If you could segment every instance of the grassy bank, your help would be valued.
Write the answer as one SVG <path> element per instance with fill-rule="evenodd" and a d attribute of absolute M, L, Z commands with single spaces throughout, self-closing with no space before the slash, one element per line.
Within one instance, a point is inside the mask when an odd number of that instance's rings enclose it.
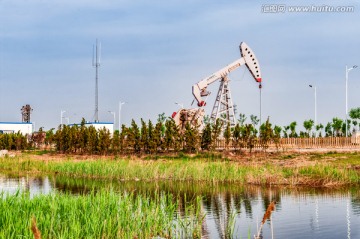
<path fill-rule="evenodd" d="M 0 238 L 35 238 L 30 230 L 32 218 L 36 218 L 36 226 L 40 232 L 42 238 L 132 238 L 151 238 L 159 236 L 165 238 L 200 238 L 201 230 L 202 216 L 200 212 L 200 208 L 190 207 L 185 210 L 185 215 L 180 216 L 177 212 L 178 208 L 178 201 L 171 196 L 157 195 L 151 198 L 143 195 L 119 194 L 112 191 L 107 191 L 103 190 L 99 192 L 80 196 L 55 193 L 50 195 L 40 195 L 30 199 L 29 194 L 7 195 L 0 195 Z"/>
<path fill-rule="evenodd" d="M 326 153 L 328 154 L 286 155 L 266 155 L 237 159 L 224 159 L 220 157 L 195 157 L 183 156 L 170 158 L 166 157 L 154 159 L 120 159 L 116 158 L 79 160 L 70 157 L 50 158 L 45 155 L 35 157 L 31 155 L 25 155 L 12 158 L 0 158 L 0 170 L 4 172 L 23 173 L 59 174 L 66 176 L 86 178 L 102 178 L 122 180 L 166 180 L 189 181 L 222 182 L 228 182 L 245 183 L 261 185 L 271 184 L 276 185 L 290 185 L 331 186 L 358 184 L 360 180 L 360 172 L 357 166 L 360 165 L 360 154 L 342 154 Z"/>

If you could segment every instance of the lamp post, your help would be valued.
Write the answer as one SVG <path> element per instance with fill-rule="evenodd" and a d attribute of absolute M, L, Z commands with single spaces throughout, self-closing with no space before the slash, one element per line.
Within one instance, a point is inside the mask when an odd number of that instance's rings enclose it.
<path fill-rule="evenodd" d="M 61 110 L 61 121 L 60 119 L 61 125 L 63 124 L 62 121 L 63 117 L 63 113 L 67 112 L 65 110 Z"/>
<path fill-rule="evenodd" d="M 182 110 L 184 108 L 182 103 L 175 102 L 175 104 L 181 107 Z"/>
<path fill-rule="evenodd" d="M 317 135 L 316 136 L 317 131 L 316 133 L 317 117 L 317 90 L 316 86 L 310 85 L 309 86 L 310 88 L 314 88 L 314 118 L 315 134 L 315 139 Z"/>
<path fill-rule="evenodd" d="M 112 114 L 114 119 L 113 120 L 114 129 L 113 127 L 114 132 L 115 130 L 115 112 L 113 111 L 107 111 L 111 114 Z"/>
<path fill-rule="evenodd" d="M 122 105 L 126 103 L 127 102 L 123 102 L 119 101 L 119 133 L 121 129 L 121 113 Z"/>
<path fill-rule="evenodd" d="M 348 115 L 348 73 L 352 70 L 358 67 L 357 66 L 357 65 L 352 66 L 354 67 L 348 68 L 346 65 L 346 77 L 345 82 L 346 80 L 345 84 L 346 96 L 346 124 L 345 132 L 346 130 L 346 137 L 348 137 L 348 119 L 347 121 Z"/>

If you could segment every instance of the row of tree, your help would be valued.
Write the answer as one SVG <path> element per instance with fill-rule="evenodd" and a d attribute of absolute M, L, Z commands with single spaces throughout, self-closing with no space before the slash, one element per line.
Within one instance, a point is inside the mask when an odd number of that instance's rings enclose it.
<path fill-rule="evenodd" d="M 299 138 L 320 137 L 340 137 L 345 136 L 347 131 L 348 135 L 352 135 L 353 132 L 360 130 L 360 126 L 359 122 L 360 118 L 360 107 L 354 108 L 349 111 L 349 115 L 350 119 L 345 120 L 335 117 L 331 121 L 324 125 L 320 123 L 316 125 L 313 119 L 305 120 L 302 125 L 306 131 L 297 131 L 298 122 L 294 121 L 289 124 L 282 127 L 280 126 L 275 126 L 276 130 L 280 130 L 282 138 L 294 138 L 301 137 Z M 250 115 L 250 121 L 256 129 L 258 127 L 259 119 L 255 115 Z M 244 113 L 239 115 L 238 123 L 242 126 L 247 119 Z"/>
<path fill-rule="evenodd" d="M 342 119 L 334 118 L 325 127 L 321 124 L 315 126 L 313 120 L 306 120 L 302 123 L 306 131 L 302 131 L 298 134 L 296 130 L 297 122 L 292 122 L 288 125 L 283 127 L 274 125 L 273 127 L 269 120 L 259 126 L 259 119 L 251 114 L 250 119 L 251 123 L 246 123 L 247 118 L 244 114 L 240 114 L 237 124 L 233 127 L 229 125 L 223 125 L 223 121 L 217 120 L 214 124 L 207 121 L 204 127 L 200 130 L 189 125 L 180 130 L 172 118 L 167 118 L 162 113 L 155 124 L 151 121 L 145 122 L 142 118 L 139 126 L 133 119 L 129 127 L 123 125 L 120 131 L 116 130 L 113 134 L 104 128 L 97 131 L 93 126 L 87 127 L 83 118 L 81 125 L 60 125 L 56 131 L 53 129 L 44 132 L 41 127 L 38 132 L 34 133 L 30 137 L 21 135 L 20 133 L 12 134 L 4 134 L 0 135 L 0 149 L 19 150 L 38 148 L 43 148 L 54 149 L 58 152 L 64 153 L 93 154 L 118 154 L 145 153 L 150 154 L 169 151 L 176 152 L 182 151 L 189 152 L 194 152 L 200 149 L 205 150 L 214 150 L 217 146 L 217 142 L 222 138 L 225 142 L 225 148 L 231 144 L 237 151 L 243 148 L 252 149 L 256 144 L 260 144 L 264 149 L 267 148 L 270 142 L 278 144 L 281 137 L 322 137 L 322 129 L 325 129 L 324 137 L 343 136 L 346 132 L 346 124 Z M 360 118 L 360 108 L 350 110 L 350 116 L 353 120 L 349 120 L 347 129 L 350 135 L 351 124 L 356 127 Z"/>
<path fill-rule="evenodd" d="M 232 142 L 236 150 L 246 147 L 252 149 L 258 140 L 257 133 L 258 132 L 252 124 L 237 125 L 231 129 L 229 124 L 224 128 L 221 120 L 217 120 L 214 124 L 207 123 L 202 130 L 192 127 L 188 123 L 184 130 L 180 130 L 172 118 L 167 119 L 160 117 L 155 125 L 152 121 L 145 122 L 142 118 L 139 126 L 133 119 L 129 127 L 123 125 L 120 131 L 116 131 L 112 134 L 105 128 L 97 130 L 92 126 L 87 127 L 84 118 L 80 125 L 60 125 L 56 132 L 52 129 L 46 132 L 41 129 L 30 137 L 24 136 L 19 133 L 15 134 L 6 134 L 0 135 L 0 149 L 17 150 L 21 150 L 35 148 L 42 148 L 53 149 L 60 153 L 81 154 L 122 154 L 143 153 L 150 154 L 162 152 L 195 152 L 199 150 L 212 150 L 216 148 L 217 139 L 224 138 L 227 147 Z M 275 134 L 268 120 L 260 129 L 260 134 L 264 145 L 270 140 L 272 140 Z M 280 139 L 280 131 L 278 130 L 276 135 Z"/>

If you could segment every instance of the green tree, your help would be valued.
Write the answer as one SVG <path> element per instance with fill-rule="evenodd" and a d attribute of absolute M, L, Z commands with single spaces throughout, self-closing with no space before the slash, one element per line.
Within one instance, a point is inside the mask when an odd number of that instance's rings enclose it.
<path fill-rule="evenodd" d="M 303 123 L 303 125 L 306 131 L 307 131 L 306 134 L 307 132 L 307 137 L 310 137 L 311 135 L 311 131 L 314 125 L 314 121 L 311 119 L 307 120 L 306 119 Z"/>
<path fill-rule="evenodd" d="M 251 153 L 253 148 L 255 147 L 256 140 L 257 140 L 256 136 L 256 132 L 253 124 L 246 124 L 244 127 L 243 134 L 242 132 L 242 137 L 246 145 L 250 152 Z"/>
<path fill-rule="evenodd" d="M 260 141 L 261 147 L 265 150 L 267 149 L 272 139 L 273 141 L 274 134 L 271 123 L 269 121 L 269 117 L 268 117 L 265 123 L 263 123 L 260 127 Z"/>
<path fill-rule="evenodd" d="M 256 136 L 258 132 L 257 127 L 257 126 L 259 123 L 260 119 L 258 119 L 258 117 L 254 115 L 250 115 L 250 119 L 253 125 L 254 126 L 252 130 L 255 135 Z"/>
<path fill-rule="evenodd" d="M 148 142 L 149 147 L 148 145 L 149 154 L 150 152 L 151 154 L 155 152 L 156 148 L 156 143 L 154 133 L 154 128 L 153 124 L 150 119 L 148 122 L 148 137 L 147 135 L 149 143 Z"/>
<path fill-rule="evenodd" d="M 25 135 L 25 136 L 20 133 L 20 130 L 19 132 L 11 134 L 13 138 L 14 147 L 16 147 L 13 149 L 20 150 L 25 150 L 27 147 L 27 137 L 29 136 Z M 1 141 L 0 144 L 0 149 L 2 149 L 1 145 Z M 1 134 L 0 136 L 0 142 L 1 140 Z"/>
<path fill-rule="evenodd" d="M 223 125 L 223 121 L 222 120 L 218 118 L 212 126 L 212 144 L 213 142 L 212 148 L 215 149 L 215 145 L 217 141 L 218 140 L 222 130 Z"/>
<path fill-rule="evenodd" d="M 359 125 L 359 128 L 360 131 L 360 125 L 358 123 L 359 119 L 360 121 L 360 107 L 356 107 L 358 108 L 354 108 L 350 110 L 349 114 L 350 118 L 354 120 L 356 123 L 357 121 L 357 123 L 353 125 L 357 126 L 355 125 Z"/>
<path fill-rule="evenodd" d="M 279 126 L 275 125 L 273 129 L 274 135 L 273 137 L 275 145 L 276 145 L 277 149 L 279 148 L 280 144 L 281 133 L 282 129 L 281 126 Z"/>
<path fill-rule="evenodd" d="M 54 130 L 56 129 L 52 128 L 50 130 L 46 131 L 45 142 L 46 147 L 50 147 L 50 150 L 54 141 Z"/>
<path fill-rule="evenodd" d="M 321 124 L 316 125 L 316 130 L 316 134 L 320 137 L 322 137 L 322 129 L 324 128 L 323 124 L 319 123 Z M 319 134 L 317 134 L 318 133 L 319 131 Z"/>
<path fill-rule="evenodd" d="M 160 150 L 164 150 L 164 145 L 162 144 L 163 140 L 163 137 L 165 128 L 162 122 L 159 121 L 155 126 L 154 132 L 153 136 L 155 137 L 153 139 L 155 147 L 155 152 L 159 152 Z"/>
<path fill-rule="evenodd" d="M 119 139 L 120 143 L 119 141 L 120 152 L 122 153 L 126 153 L 128 149 L 129 144 L 127 143 L 129 142 L 127 136 L 128 138 L 129 132 L 128 134 L 129 130 L 124 124 L 122 124 L 121 129 L 120 136 L 119 134 Z"/>
<path fill-rule="evenodd" d="M 203 119 L 203 124 L 206 125 L 210 123 L 211 121 L 210 117 L 208 116 L 210 115 L 205 115 Z"/>
<path fill-rule="evenodd" d="M 256 128 L 256 127 L 258 124 L 260 120 L 259 118 L 258 120 L 258 117 L 254 115 L 250 115 L 250 119 L 255 128 Z"/>
<path fill-rule="evenodd" d="M 238 122 L 240 125 L 241 126 L 243 126 L 247 118 L 245 114 L 240 113 L 239 115 Z"/>
<path fill-rule="evenodd" d="M 356 131 L 356 127 L 358 124 L 357 120 L 353 120 L 352 123 L 354 126 L 353 132 L 354 131 Z"/>
<path fill-rule="evenodd" d="M 98 145 L 98 133 L 96 129 L 93 125 L 92 125 L 88 127 L 87 134 L 88 141 L 87 143 L 87 147 L 86 151 L 90 154 L 95 154 L 97 153 Z"/>
<path fill-rule="evenodd" d="M 325 135 L 326 137 L 330 137 L 334 136 L 334 133 L 332 129 L 332 123 L 328 122 L 324 129 L 325 131 Z"/>
<path fill-rule="evenodd" d="M 172 148 L 175 152 L 179 151 L 181 144 L 181 138 L 180 136 L 178 127 L 176 125 L 175 121 L 171 118 L 165 122 L 165 129 L 164 144 L 167 151 L 171 150 Z"/>
<path fill-rule="evenodd" d="M 211 131 L 212 131 L 210 122 L 209 124 L 208 122 L 203 129 L 201 136 L 201 148 L 204 150 L 210 150 L 212 145 L 212 135 Z"/>
<path fill-rule="evenodd" d="M 228 149 L 231 137 L 231 130 L 230 123 L 228 122 L 225 129 L 223 134 L 225 141 L 225 145 L 226 149 Z"/>
<path fill-rule="evenodd" d="M 296 134 L 296 129 L 297 123 L 298 122 L 294 121 L 290 123 L 289 128 L 291 132 L 289 136 L 289 137 L 294 138 L 298 137 L 297 132 Z"/>
<path fill-rule="evenodd" d="M 165 122 L 166 118 L 165 113 L 161 113 L 163 114 L 159 114 L 158 117 L 157 123 L 161 123 L 161 137 L 164 137 L 165 129 Z"/>
<path fill-rule="evenodd" d="M 275 137 L 276 135 L 279 139 L 281 137 L 282 127 L 280 126 L 275 125 L 273 130 Z"/>
<path fill-rule="evenodd" d="M 43 127 L 40 127 L 38 131 L 33 133 L 31 136 L 31 140 L 34 144 L 35 148 L 39 148 L 44 144 L 45 140 L 46 132 L 43 131 Z M 11 133 L 9 136 L 9 139 L 11 142 L 10 150 L 15 148 L 15 143 L 14 138 Z M 12 144 L 14 147 L 14 148 L 12 148 Z"/>
<path fill-rule="evenodd" d="M 87 145 L 89 141 L 88 135 L 89 137 L 89 130 L 87 126 L 86 128 L 86 122 L 84 118 L 83 117 L 80 126 L 80 137 L 79 141 L 80 147 L 80 152 L 82 153 L 86 153 L 87 151 Z"/>
<path fill-rule="evenodd" d="M 107 154 L 109 149 L 110 149 L 111 143 L 110 131 L 104 127 L 98 130 L 98 152 L 101 154 L 105 155 Z"/>
<path fill-rule="evenodd" d="M 120 151 L 120 134 L 119 130 L 115 130 L 113 136 L 111 140 L 111 150 L 113 153 L 114 154 L 118 154 Z"/>
<path fill-rule="evenodd" d="M 140 153 L 141 151 L 140 131 L 140 130 L 134 119 L 132 119 L 131 124 L 131 128 L 129 128 L 128 133 L 128 138 L 130 146 L 133 148 L 134 153 Z"/>
<path fill-rule="evenodd" d="M 341 132 L 343 123 L 343 120 L 336 117 L 335 116 L 332 120 L 332 125 L 331 125 L 334 131 L 335 136 L 337 137 L 341 136 Z"/>
<path fill-rule="evenodd" d="M 76 152 L 80 151 L 81 144 L 81 140 L 80 129 L 78 125 L 73 125 L 72 127 L 71 125 L 70 131 L 72 142 L 71 152 L 78 153 Z"/>
<path fill-rule="evenodd" d="M 290 130 L 290 126 L 284 126 L 283 129 L 284 138 L 288 138 L 289 136 L 288 130 L 289 131 Z"/>
<path fill-rule="evenodd" d="M 242 142 L 240 142 L 242 129 L 242 126 L 240 126 L 240 123 L 237 123 L 234 128 L 233 132 L 232 133 L 233 145 L 235 149 L 235 151 L 238 151 L 239 147 L 243 146 L 242 145 Z"/>
<path fill-rule="evenodd" d="M 199 137 L 198 130 L 196 127 L 191 127 L 189 123 L 188 122 L 185 126 L 184 139 L 184 150 L 187 152 L 196 152 L 198 148 L 199 141 Z"/>
<path fill-rule="evenodd" d="M 149 134 L 147 125 L 145 121 L 141 118 L 141 136 L 140 142 L 141 140 L 141 146 L 144 152 L 147 153 L 149 152 Z"/>

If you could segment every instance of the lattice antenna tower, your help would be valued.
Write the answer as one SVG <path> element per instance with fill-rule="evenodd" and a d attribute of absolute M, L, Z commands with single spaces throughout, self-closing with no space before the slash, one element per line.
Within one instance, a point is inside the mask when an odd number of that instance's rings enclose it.
<path fill-rule="evenodd" d="M 93 46 L 93 55 L 92 64 L 94 68 L 95 66 L 95 115 L 94 113 L 95 122 L 99 122 L 98 113 L 98 77 L 100 65 L 101 46 L 101 43 L 98 42 L 98 39 L 96 39 L 96 45 Z"/>

